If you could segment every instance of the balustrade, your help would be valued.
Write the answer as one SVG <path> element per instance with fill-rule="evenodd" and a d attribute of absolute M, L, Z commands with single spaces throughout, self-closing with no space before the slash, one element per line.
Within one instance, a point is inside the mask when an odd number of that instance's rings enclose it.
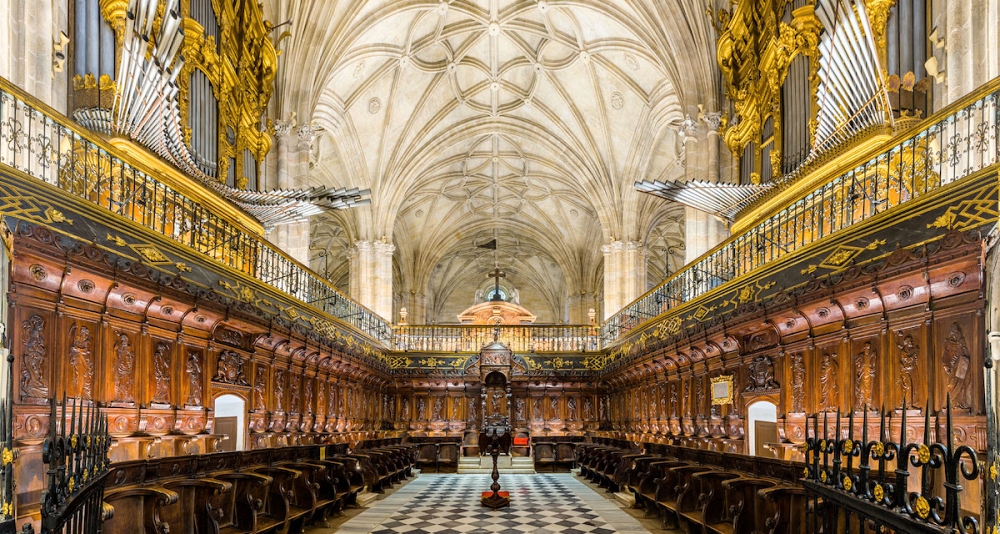
<path fill-rule="evenodd" d="M 969 98 L 936 114 L 904 136 L 895 140 L 873 157 L 821 184 L 811 192 L 754 226 L 733 236 L 609 318 L 602 327 L 603 344 L 609 346 L 637 327 L 673 308 L 706 294 L 715 288 L 741 277 L 763 266 L 896 207 L 912 204 L 936 190 L 997 164 L 1000 157 L 998 126 L 1000 122 L 1000 90 L 994 82 Z M 781 184 L 790 184 L 807 176 L 793 174 L 782 177 Z"/>

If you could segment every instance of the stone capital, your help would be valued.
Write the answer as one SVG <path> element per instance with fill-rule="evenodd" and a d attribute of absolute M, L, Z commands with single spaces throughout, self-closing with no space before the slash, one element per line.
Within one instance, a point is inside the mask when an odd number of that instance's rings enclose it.
<path fill-rule="evenodd" d="M 282 120 L 281 118 L 273 121 L 275 136 L 279 139 L 285 138 L 295 126 L 295 120 L 293 119 Z"/>
<path fill-rule="evenodd" d="M 301 126 L 295 131 L 298 138 L 299 148 L 302 149 L 311 149 L 317 135 L 316 131 L 308 124 Z"/>
<path fill-rule="evenodd" d="M 372 250 L 372 244 L 370 241 L 356 240 L 354 248 L 360 252 L 364 252 Z"/>

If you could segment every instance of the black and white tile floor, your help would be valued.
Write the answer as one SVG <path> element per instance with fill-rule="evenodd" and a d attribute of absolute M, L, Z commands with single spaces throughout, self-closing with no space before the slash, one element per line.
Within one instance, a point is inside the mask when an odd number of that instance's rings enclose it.
<path fill-rule="evenodd" d="M 614 502 L 603 497 L 568 474 L 502 475 L 500 480 L 503 490 L 510 491 L 512 502 L 510 507 L 496 511 L 480 506 L 479 499 L 482 491 L 488 490 L 491 480 L 486 475 L 439 475 L 421 474 L 418 478 L 343 525 L 337 532 L 348 534 L 384 534 L 411 533 L 418 534 L 497 533 L 632 534 L 649 532 L 633 518 L 619 508 Z"/>

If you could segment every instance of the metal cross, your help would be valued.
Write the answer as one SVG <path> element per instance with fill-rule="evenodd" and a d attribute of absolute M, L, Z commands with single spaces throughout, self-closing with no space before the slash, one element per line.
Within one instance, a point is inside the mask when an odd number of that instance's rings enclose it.
<path fill-rule="evenodd" d="M 493 297 L 492 296 L 491 301 L 498 301 L 502 300 L 499 289 L 499 282 L 500 278 L 505 278 L 506 276 L 504 272 L 500 271 L 497 266 L 493 272 L 486 276 L 495 279 L 495 289 Z"/>

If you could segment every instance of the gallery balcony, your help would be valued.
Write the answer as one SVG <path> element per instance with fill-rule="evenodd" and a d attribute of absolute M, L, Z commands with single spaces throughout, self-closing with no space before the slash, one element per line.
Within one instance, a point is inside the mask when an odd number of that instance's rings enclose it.
<path fill-rule="evenodd" d="M 204 263 L 240 282 L 224 282 L 231 287 L 262 286 L 320 314 L 333 319 L 326 335 L 343 326 L 386 348 L 391 344 L 392 329 L 388 322 L 338 291 L 334 286 L 266 241 L 257 220 L 212 191 L 140 151 L 130 149 L 127 144 L 99 137 L 0 77 L 0 184 L 7 202 L 20 202 L 21 206 L 10 206 L 4 214 L 48 224 L 72 222 L 72 213 L 94 214 L 111 228 L 128 220 L 137 232 L 152 231 L 161 238 L 152 249 L 110 232 L 86 238 L 114 245 L 140 262 L 156 266 L 172 255 L 161 252 L 179 246 L 204 262 L 178 262 L 176 277 L 184 277 L 194 265 Z M 292 322 L 300 318 L 299 310 L 285 313 Z M 39 210 L 40 205 L 58 206 Z"/>
<path fill-rule="evenodd" d="M 603 346 L 613 352 L 623 341 L 646 333 L 663 337 L 678 334 L 691 324 L 702 323 L 768 296 L 768 291 L 787 290 L 870 257 L 937 238 L 946 230 L 972 230 L 997 220 L 996 176 L 1000 158 L 998 127 L 1000 120 L 1000 79 L 995 79 L 975 92 L 906 129 L 886 135 L 887 141 L 845 148 L 808 170 L 782 180 L 765 196 L 743 211 L 732 224 L 730 237 L 607 319 L 601 330 Z"/>

